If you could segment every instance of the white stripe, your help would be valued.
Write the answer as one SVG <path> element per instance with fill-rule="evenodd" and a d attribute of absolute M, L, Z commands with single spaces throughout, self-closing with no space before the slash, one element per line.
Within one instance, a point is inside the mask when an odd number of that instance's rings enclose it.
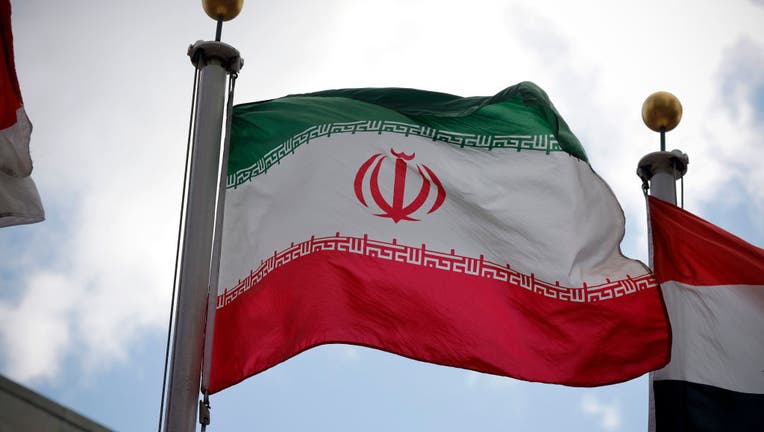
<path fill-rule="evenodd" d="M 11 126 L 5 129 L 0 130 L 0 172 L 15 177 L 25 177 L 30 175 L 33 167 L 30 155 L 29 145 L 32 126 L 22 106 L 17 109 L 16 114 L 17 121 Z"/>
<path fill-rule="evenodd" d="M 424 244 L 431 250 L 446 251 L 453 249 L 459 255 L 485 258 L 548 282 L 569 286 L 592 285 L 647 273 L 642 264 L 622 257 L 618 247 L 624 231 L 623 213 L 609 188 L 585 163 L 564 153 L 520 152 L 508 149 L 463 148 L 421 137 L 382 133 L 376 134 L 344 134 L 315 139 L 253 181 L 227 191 L 219 291 L 230 288 L 274 253 L 313 236 L 331 236 L 338 232 L 342 235 L 360 237 L 366 234 L 379 241 L 397 241 L 412 246 Z M 435 213 L 427 214 L 435 199 L 435 186 L 422 209 L 413 215 L 419 222 L 401 221 L 396 224 L 390 219 L 373 215 L 381 212 L 369 195 L 370 169 L 365 177 L 364 190 L 368 207 L 363 207 L 354 194 L 354 180 L 360 166 L 376 152 L 387 155 L 379 176 L 381 193 L 391 202 L 395 163 L 390 153 L 391 148 L 397 152 L 416 153 L 415 159 L 408 163 L 406 204 L 412 201 L 422 183 L 415 164 L 425 164 L 439 177 L 447 193 L 445 203 Z"/>
<path fill-rule="evenodd" d="M 680 380 L 709 385 L 734 391 L 748 393 L 764 393 L 764 299 L 764 286 L 733 285 L 725 286 L 704 286 L 698 287 L 672 281 L 661 284 L 671 323 L 673 337 L 671 362 L 664 368 L 655 372 L 654 380 Z"/>
<path fill-rule="evenodd" d="M 34 182 L 31 177 L 13 177 L 0 172 L 0 227 L 34 223 L 44 220 L 44 212 L 37 189 Z"/>

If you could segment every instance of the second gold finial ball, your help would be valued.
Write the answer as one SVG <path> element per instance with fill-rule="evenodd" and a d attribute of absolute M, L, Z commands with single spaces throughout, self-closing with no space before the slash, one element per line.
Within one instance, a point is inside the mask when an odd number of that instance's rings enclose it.
<path fill-rule="evenodd" d="M 642 108 L 642 117 L 645 124 L 651 129 L 656 132 L 673 130 L 679 123 L 682 116 L 682 106 L 678 99 L 673 94 L 663 91 L 652 93 L 644 102 Z"/>
<path fill-rule="evenodd" d="M 243 0 L 202 0 L 203 7 L 208 16 L 215 20 L 221 19 L 223 21 L 228 21 L 236 17 L 242 9 Z"/>

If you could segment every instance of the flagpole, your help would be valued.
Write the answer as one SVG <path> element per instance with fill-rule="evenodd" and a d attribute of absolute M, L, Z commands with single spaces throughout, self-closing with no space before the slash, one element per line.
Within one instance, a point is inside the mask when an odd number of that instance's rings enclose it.
<path fill-rule="evenodd" d="M 682 107 L 679 101 L 673 94 L 666 92 L 656 92 L 649 96 L 643 103 L 642 112 L 643 121 L 652 130 L 660 133 L 660 151 L 647 154 L 638 163 L 637 175 L 642 179 L 644 193 L 675 205 L 677 204 L 676 187 L 676 181 L 682 178 L 687 171 L 689 160 L 688 156 L 679 150 L 674 150 L 669 152 L 665 150 L 665 136 L 667 132 L 675 128 L 681 120 L 682 112 Z M 656 432 L 655 404 L 653 391 L 652 391 L 654 372 L 649 372 L 648 432 Z M 650 267 L 654 270 L 652 237 L 648 235 L 648 250 Z M 649 209 L 648 211 L 648 233 L 650 231 Z"/>
<path fill-rule="evenodd" d="M 226 161 L 221 161 L 221 141 L 226 91 L 226 82 L 228 75 L 237 73 L 242 64 L 238 51 L 229 45 L 216 41 L 199 41 L 189 48 L 188 52 L 192 62 L 199 71 L 199 83 L 196 100 L 191 162 L 180 269 L 177 308 L 172 346 L 167 402 L 163 429 L 168 432 L 195 431 L 200 385 L 206 320 L 208 319 L 208 298 L 213 241 L 220 242 L 219 238 L 212 239 L 214 232 L 219 175 L 220 169 L 225 169 Z M 203 3 L 207 13 L 218 22 L 217 34 L 220 35 L 220 23 L 234 18 L 241 8 L 241 0 L 210 0 Z"/>

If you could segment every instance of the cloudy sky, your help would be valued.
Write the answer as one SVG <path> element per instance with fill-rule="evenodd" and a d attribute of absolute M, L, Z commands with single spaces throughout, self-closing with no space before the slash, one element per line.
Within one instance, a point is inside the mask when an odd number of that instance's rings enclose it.
<path fill-rule="evenodd" d="M 134 1 L 124 2 L 17 0 L 12 1 L 17 70 L 27 111 L 33 123 L 32 148 L 35 178 L 48 215 L 42 224 L 0 229 L 0 372 L 114 429 L 128 431 L 152 430 L 157 423 L 193 71 L 185 51 L 190 42 L 214 37 L 214 23 L 205 15 L 198 0 Z M 645 209 L 635 166 L 642 155 L 658 149 L 658 136 L 643 125 L 640 115 L 642 100 L 657 89 L 675 93 L 685 106 L 682 123 L 667 136 L 668 147 L 688 152 L 690 164 L 684 187 L 686 208 L 759 246 L 764 245 L 764 147 L 759 136 L 764 130 L 764 2 L 760 0 L 700 1 L 570 1 L 281 0 L 246 0 L 241 16 L 224 26 L 223 40 L 237 47 L 246 61 L 237 84 L 237 104 L 322 89 L 350 87 L 413 87 L 467 96 L 488 95 L 526 79 L 544 88 L 587 150 L 594 169 L 610 184 L 627 215 L 623 253 L 646 261 Z M 530 383 L 421 363 L 364 348 L 338 345 L 316 348 L 212 397 L 215 430 L 372 430 L 516 430 L 645 431 L 647 415 L 646 377 L 613 386 L 585 389 Z"/>

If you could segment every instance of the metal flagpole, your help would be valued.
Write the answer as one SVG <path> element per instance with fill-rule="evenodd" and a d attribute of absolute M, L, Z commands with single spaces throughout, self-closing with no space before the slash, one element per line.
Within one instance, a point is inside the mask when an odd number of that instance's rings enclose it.
<path fill-rule="evenodd" d="M 682 178 L 687 171 L 687 166 L 689 162 L 688 156 L 679 150 L 665 151 L 665 134 L 676 127 L 681 120 L 682 112 L 682 107 L 679 101 L 673 94 L 666 92 L 656 92 L 649 96 L 643 104 L 642 111 L 643 122 L 651 129 L 661 134 L 661 151 L 646 154 L 638 163 L 637 175 L 642 179 L 644 193 L 673 204 L 677 205 L 676 186 L 676 181 Z M 652 389 L 653 383 L 653 371 L 649 375 L 649 398 L 648 431 L 652 432 L 656 431 L 654 397 Z M 649 257 L 650 267 L 654 269 L 652 236 L 648 236 Z M 648 232 L 650 232 L 649 210 L 648 212 Z"/>
<path fill-rule="evenodd" d="M 221 140 L 227 76 L 238 72 L 242 64 L 238 50 L 218 41 L 200 41 L 189 47 L 188 53 L 192 62 L 200 71 L 200 79 L 198 89 L 187 203 L 181 260 L 177 306 L 177 316 L 175 322 L 167 401 L 163 430 L 170 432 L 195 431 L 200 384 L 206 321 L 208 317 L 208 296 L 213 245 L 213 241 L 220 242 L 219 238 L 213 239 L 219 178 L 219 170 L 226 168 L 227 161 L 221 161 Z M 222 21 L 227 21 L 239 14 L 243 0 L 204 0 L 205 12 L 218 22 L 217 35 L 219 40 Z"/>

